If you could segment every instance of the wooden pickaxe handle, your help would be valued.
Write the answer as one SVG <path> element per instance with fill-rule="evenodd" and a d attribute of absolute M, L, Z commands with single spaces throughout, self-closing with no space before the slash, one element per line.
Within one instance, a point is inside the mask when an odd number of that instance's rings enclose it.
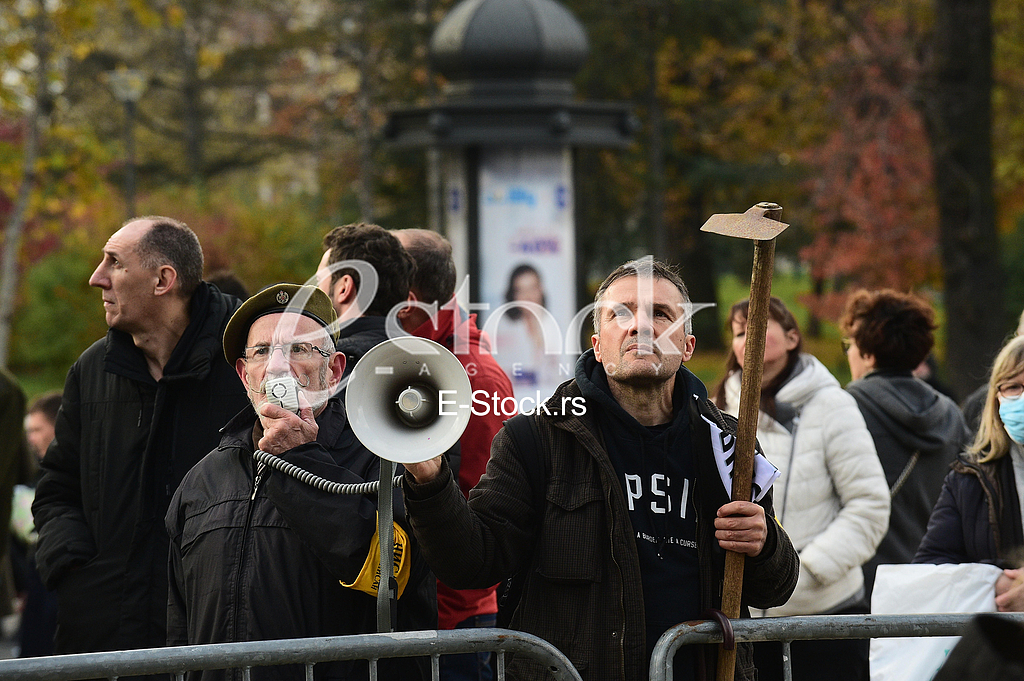
<path fill-rule="evenodd" d="M 733 501 L 751 501 L 756 432 L 758 420 L 769 304 L 774 260 L 775 238 L 765 240 L 755 240 L 744 355 L 731 497 Z M 740 618 L 741 601 L 745 555 L 728 550 L 726 556 L 721 611 L 730 619 Z M 720 648 L 717 675 L 717 681 L 732 681 L 734 677 L 736 653 L 735 647 L 730 650 Z M 758 204 L 767 207 L 764 217 L 776 220 L 781 218 L 782 209 L 776 204 Z"/>

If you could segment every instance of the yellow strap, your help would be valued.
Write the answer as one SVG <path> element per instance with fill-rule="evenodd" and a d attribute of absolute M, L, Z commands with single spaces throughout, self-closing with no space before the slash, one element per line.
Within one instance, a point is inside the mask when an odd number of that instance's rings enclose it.
<path fill-rule="evenodd" d="M 380 549 L 379 532 L 375 530 L 370 545 L 366 560 L 355 580 L 351 583 L 340 582 L 342 586 L 355 589 L 376 597 L 380 580 Z M 411 549 L 408 535 L 397 523 L 393 523 L 393 535 L 394 539 L 393 556 L 394 576 L 398 584 L 397 597 L 401 598 L 405 588 L 408 583 L 411 571 L 411 559 L 408 554 Z"/>

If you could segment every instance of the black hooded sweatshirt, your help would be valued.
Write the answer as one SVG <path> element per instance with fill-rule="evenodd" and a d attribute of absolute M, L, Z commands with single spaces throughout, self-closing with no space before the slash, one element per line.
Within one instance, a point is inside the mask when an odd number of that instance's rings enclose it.
<path fill-rule="evenodd" d="M 588 402 L 598 404 L 606 418 L 599 419 L 608 454 L 622 486 L 635 538 L 641 569 L 646 619 L 648 660 L 660 635 L 681 621 L 699 618 L 700 608 L 696 513 L 693 498 L 696 467 L 691 448 L 688 401 L 691 394 L 707 397 L 706 388 L 698 378 L 685 369 L 678 373 L 673 396 L 673 421 L 648 427 L 641 424 L 620 406 L 612 396 L 603 367 L 590 355 L 577 365 L 576 380 Z M 676 659 L 676 668 L 685 675 L 694 667 L 685 646 Z"/>
<path fill-rule="evenodd" d="M 911 562 L 924 535 L 931 512 L 942 488 L 943 481 L 957 455 L 966 445 L 969 435 L 959 408 L 953 401 L 908 372 L 874 371 L 848 385 L 847 389 L 855 398 L 871 433 L 890 488 L 894 487 L 916 451 L 920 454 L 899 490 L 893 496 L 889 530 L 879 546 L 875 557 L 864 566 L 866 586 L 870 595 L 876 569 L 879 564 L 899 564 Z"/>

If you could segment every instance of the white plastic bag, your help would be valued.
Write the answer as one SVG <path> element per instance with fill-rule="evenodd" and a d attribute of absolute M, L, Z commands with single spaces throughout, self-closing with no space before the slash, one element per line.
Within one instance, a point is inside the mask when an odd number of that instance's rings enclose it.
<path fill-rule="evenodd" d="M 994 586 L 1003 570 L 991 565 L 967 563 L 936 565 L 923 564 L 879 565 L 872 595 L 871 614 L 971 613 L 996 611 Z M 923 637 L 919 638 L 880 638 L 871 640 L 870 655 L 871 681 L 931 681 L 960 637 Z"/>

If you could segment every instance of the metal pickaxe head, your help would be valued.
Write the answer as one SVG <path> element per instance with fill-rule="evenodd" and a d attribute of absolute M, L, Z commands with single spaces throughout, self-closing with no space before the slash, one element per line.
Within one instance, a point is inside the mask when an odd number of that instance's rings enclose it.
<path fill-rule="evenodd" d="M 701 231 L 710 232 L 733 237 L 764 241 L 772 240 L 790 225 L 766 216 L 769 212 L 774 216 L 781 216 L 782 207 L 774 203 L 762 202 L 752 207 L 742 214 L 716 214 L 711 216 L 702 227 Z"/>

